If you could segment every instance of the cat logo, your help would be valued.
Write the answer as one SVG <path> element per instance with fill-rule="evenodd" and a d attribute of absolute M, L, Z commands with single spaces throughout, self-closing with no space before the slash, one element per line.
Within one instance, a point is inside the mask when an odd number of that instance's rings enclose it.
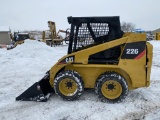
<path fill-rule="evenodd" d="M 59 64 L 65 64 L 74 62 L 74 58 L 76 58 L 74 56 L 70 56 L 68 57 L 67 57 L 58 63 Z"/>
<path fill-rule="evenodd" d="M 72 56 L 67 58 L 66 59 L 66 63 L 69 63 L 74 61 L 74 57 Z"/>

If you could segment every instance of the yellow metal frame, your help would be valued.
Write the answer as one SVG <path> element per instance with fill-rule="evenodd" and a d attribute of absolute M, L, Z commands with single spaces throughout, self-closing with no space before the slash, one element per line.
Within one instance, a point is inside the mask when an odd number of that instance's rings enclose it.
<path fill-rule="evenodd" d="M 56 23 L 51 21 L 48 21 L 48 24 L 49 30 L 46 30 L 42 32 L 42 39 L 38 41 L 45 42 L 46 42 L 47 45 L 49 43 L 47 42 L 52 42 L 52 44 L 60 44 L 58 43 L 63 44 L 63 39 L 58 37 L 58 35 L 59 31 L 57 34 L 56 29 Z M 46 33 L 47 31 L 50 32 L 49 38 L 46 38 Z"/>
<path fill-rule="evenodd" d="M 56 31 L 56 26 L 55 22 L 49 21 L 48 22 L 48 26 L 50 29 L 51 34 L 51 38 L 53 45 L 55 43 L 56 44 L 61 43 L 59 44 L 63 44 L 63 39 L 59 38 L 58 39 L 58 35 Z"/>

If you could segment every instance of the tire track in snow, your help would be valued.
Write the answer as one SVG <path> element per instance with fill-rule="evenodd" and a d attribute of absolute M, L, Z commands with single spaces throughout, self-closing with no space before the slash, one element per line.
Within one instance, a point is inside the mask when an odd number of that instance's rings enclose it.
<path fill-rule="evenodd" d="M 160 110 L 160 103 L 159 103 L 154 106 L 152 104 L 154 103 L 145 102 L 147 103 L 141 104 L 143 105 L 138 105 L 139 110 L 129 113 L 126 114 L 126 115 L 119 119 L 117 120 L 145 120 L 146 119 L 146 115 L 147 115 L 154 112 L 154 111 L 159 110 Z"/>

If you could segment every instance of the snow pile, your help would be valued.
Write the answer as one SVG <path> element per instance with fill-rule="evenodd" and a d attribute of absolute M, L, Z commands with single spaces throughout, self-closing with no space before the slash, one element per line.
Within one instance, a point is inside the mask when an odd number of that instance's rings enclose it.
<path fill-rule="evenodd" d="M 80 100 L 74 101 L 64 101 L 60 98 L 54 95 L 45 103 L 41 102 L 33 102 L 15 101 L 15 98 L 35 82 L 39 81 L 44 75 L 57 61 L 59 59 L 67 53 L 67 46 L 61 46 L 51 47 L 44 45 L 45 43 L 40 42 L 36 41 L 26 40 L 24 44 L 18 46 L 12 50 L 0 49 L 0 74 L 0 119 L 3 120 L 124 120 L 139 119 L 152 120 L 150 119 L 159 120 L 160 118 L 160 73 L 160 41 L 149 41 L 154 47 L 154 51 L 153 65 L 151 75 L 151 83 L 150 87 L 137 89 L 129 92 L 129 94 L 125 100 L 121 103 L 115 104 L 102 103 L 97 97 L 92 90 L 83 92 L 85 93 L 80 97 Z"/>

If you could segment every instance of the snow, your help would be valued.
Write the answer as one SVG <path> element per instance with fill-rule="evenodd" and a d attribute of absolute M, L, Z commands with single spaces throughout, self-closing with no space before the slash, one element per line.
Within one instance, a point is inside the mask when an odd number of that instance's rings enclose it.
<path fill-rule="evenodd" d="M 98 99 L 93 90 L 85 91 L 82 95 L 79 100 L 73 101 L 65 101 L 60 98 L 56 95 L 52 95 L 47 102 L 39 102 L 29 101 L 31 102 L 23 101 L 15 101 L 15 98 L 30 86 L 34 83 L 40 80 L 45 74 L 57 61 L 59 59 L 67 53 L 67 46 L 62 46 L 50 47 L 41 42 L 30 40 L 26 40 L 24 44 L 18 46 L 12 50 L 0 49 L 0 120 L 130 120 L 134 119 L 155 120 L 159 120 L 160 118 L 160 62 L 160 41 L 156 41 L 154 40 L 149 42 L 154 46 L 153 52 L 154 54 L 153 60 L 153 64 L 151 74 L 151 83 L 150 87 L 146 88 L 141 88 L 134 90 L 130 91 L 128 96 L 123 102 L 116 104 L 103 103 Z"/>

